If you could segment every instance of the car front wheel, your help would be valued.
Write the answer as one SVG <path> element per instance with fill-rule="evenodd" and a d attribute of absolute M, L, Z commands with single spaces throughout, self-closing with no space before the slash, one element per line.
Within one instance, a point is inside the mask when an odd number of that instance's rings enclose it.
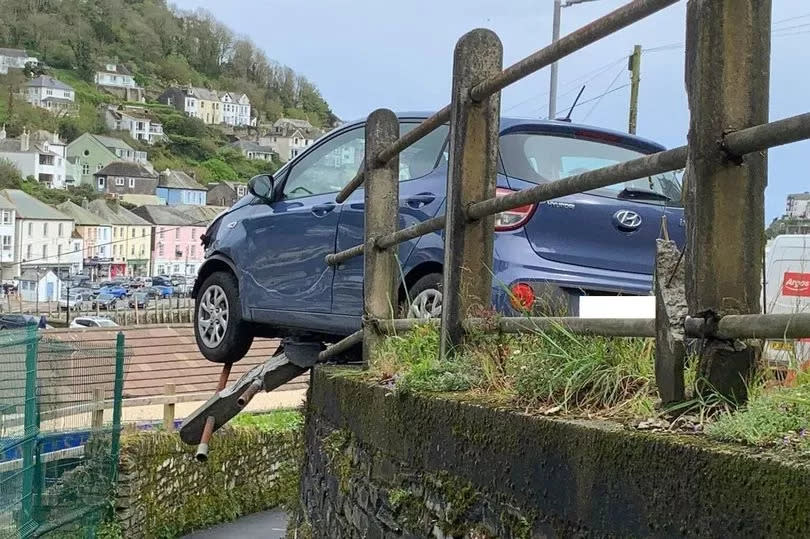
<path fill-rule="evenodd" d="M 407 318 L 415 318 L 424 319 L 441 317 L 442 307 L 442 284 L 443 276 L 437 273 L 424 276 L 414 283 L 408 292 L 406 302 L 403 309 Z"/>
<path fill-rule="evenodd" d="M 242 319 L 238 285 L 234 276 L 227 272 L 215 272 L 206 278 L 197 295 L 195 309 L 195 337 L 199 348 L 204 357 L 210 361 L 218 363 L 233 363 L 243 358 L 251 347 L 253 340 L 253 336 L 247 325 Z"/>

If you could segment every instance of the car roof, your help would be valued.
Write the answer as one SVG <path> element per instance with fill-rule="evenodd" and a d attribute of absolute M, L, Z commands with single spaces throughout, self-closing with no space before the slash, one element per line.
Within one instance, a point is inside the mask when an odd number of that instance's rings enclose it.
<path fill-rule="evenodd" d="M 585 124 L 579 124 L 562 120 L 546 120 L 534 118 L 507 117 L 502 116 L 500 120 L 499 134 L 504 135 L 510 133 L 524 131 L 557 135 L 577 136 L 579 134 L 586 133 L 590 135 L 603 135 L 607 142 L 635 148 L 645 152 L 658 152 L 666 149 L 663 145 L 645 138 L 614 130 Z M 435 112 L 425 111 L 404 111 L 395 113 L 400 120 L 423 120 L 431 116 Z M 343 125 L 340 130 L 365 123 L 365 119 L 360 119 Z M 591 136 L 587 138 L 598 138 Z"/>

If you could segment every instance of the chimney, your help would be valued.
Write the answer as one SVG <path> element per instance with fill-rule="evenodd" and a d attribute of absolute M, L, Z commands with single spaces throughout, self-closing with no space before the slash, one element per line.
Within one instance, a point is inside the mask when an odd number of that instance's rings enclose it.
<path fill-rule="evenodd" d="M 85 197 L 83 197 L 81 201 L 81 207 L 85 209 L 89 209 L 89 202 L 87 198 Z"/>
<path fill-rule="evenodd" d="M 59 137 L 58 132 L 54 132 L 53 135 L 53 144 L 60 144 L 60 140 Z"/>
<path fill-rule="evenodd" d="M 26 152 L 29 150 L 30 144 L 30 135 L 25 126 L 21 135 L 20 136 L 21 147 L 21 151 Z"/>
<path fill-rule="evenodd" d="M 0 129 L 0 140 L 2 140 L 6 139 L 6 127 L 4 123 L 2 126 L 2 129 Z"/>

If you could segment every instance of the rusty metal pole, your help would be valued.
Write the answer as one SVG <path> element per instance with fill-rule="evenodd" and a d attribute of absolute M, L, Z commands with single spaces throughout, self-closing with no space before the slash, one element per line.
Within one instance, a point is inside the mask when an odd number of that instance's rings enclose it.
<path fill-rule="evenodd" d="M 367 119 L 365 131 L 365 195 L 364 302 L 364 320 L 396 318 L 398 308 L 397 285 L 398 279 L 397 246 L 379 249 L 375 244 L 377 237 L 398 231 L 399 225 L 399 156 L 395 155 L 390 161 L 380 165 L 376 158 L 380 151 L 391 145 L 399 137 L 399 123 L 395 114 L 387 109 L 378 109 L 371 113 Z M 363 359 L 367 364 L 373 353 L 383 337 L 374 323 L 365 323 L 363 337 Z"/>
<path fill-rule="evenodd" d="M 689 0 L 687 7 L 686 85 L 691 116 L 686 174 L 686 219 L 688 227 L 685 284 L 689 314 L 708 313 L 709 317 L 760 312 L 762 255 L 764 247 L 764 190 L 767 183 L 767 165 L 765 152 L 750 154 L 740 160 L 732 158 L 724 151 L 721 143 L 724 133 L 764 123 L 768 121 L 771 0 Z M 758 351 L 749 343 L 708 338 L 705 342 L 699 365 L 699 377 L 710 387 L 726 396 L 741 400 L 746 396 L 746 382 L 755 366 Z"/>
<path fill-rule="evenodd" d="M 447 357 L 462 341 L 464 334 L 462 323 L 472 308 L 489 309 L 491 305 L 494 227 L 494 216 L 490 215 L 471 221 L 467 220 L 466 210 L 469 205 L 495 196 L 497 150 L 500 107 L 500 91 L 474 102 L 470 94 L 472 88 L 487 79 L 502 72 L 502 44 L 494 32 L 484 29 L 475 29 L 461 37 L 455 48 L 452 87 L 450 141 L 447 192 L 441 337 L 441 357 Z"/>
<path fill-rule="evenodd" d="M 213 434 L 217 419 L 213 416 L 208 416 L 206 420 L 201 438 L 195 454 L 195 459 L 200 462 L 207 462 L 210 438 Z M 216 394 L 224 389 L 227 384 L 233 363 L 224 363 L 217 385 Z"/>

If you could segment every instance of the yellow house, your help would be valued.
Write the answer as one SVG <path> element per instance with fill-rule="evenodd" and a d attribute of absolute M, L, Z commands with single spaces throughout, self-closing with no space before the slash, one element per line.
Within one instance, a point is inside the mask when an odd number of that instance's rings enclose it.
<path fill-rule="evenodd" d="M 117 202 L 99 199 L 91 202 L 88 206 L 89 210 L 101 219 L 106 220 L 112 224 L 111 257 L 111 277 L 123 275 L 130 276 L 148 276 L 151 265 L 151 256 L 152 226 L 149 222 L 141 218 L 121 206 Z"/>
<path fill-rule="evenodd" d="M 217 125 L 222 123 L 222 105 L 219 97 L 216 91 L 195 87 L 194 86 L 188 94 L 197 98 L 197 117 L 207 124 Z"/>

